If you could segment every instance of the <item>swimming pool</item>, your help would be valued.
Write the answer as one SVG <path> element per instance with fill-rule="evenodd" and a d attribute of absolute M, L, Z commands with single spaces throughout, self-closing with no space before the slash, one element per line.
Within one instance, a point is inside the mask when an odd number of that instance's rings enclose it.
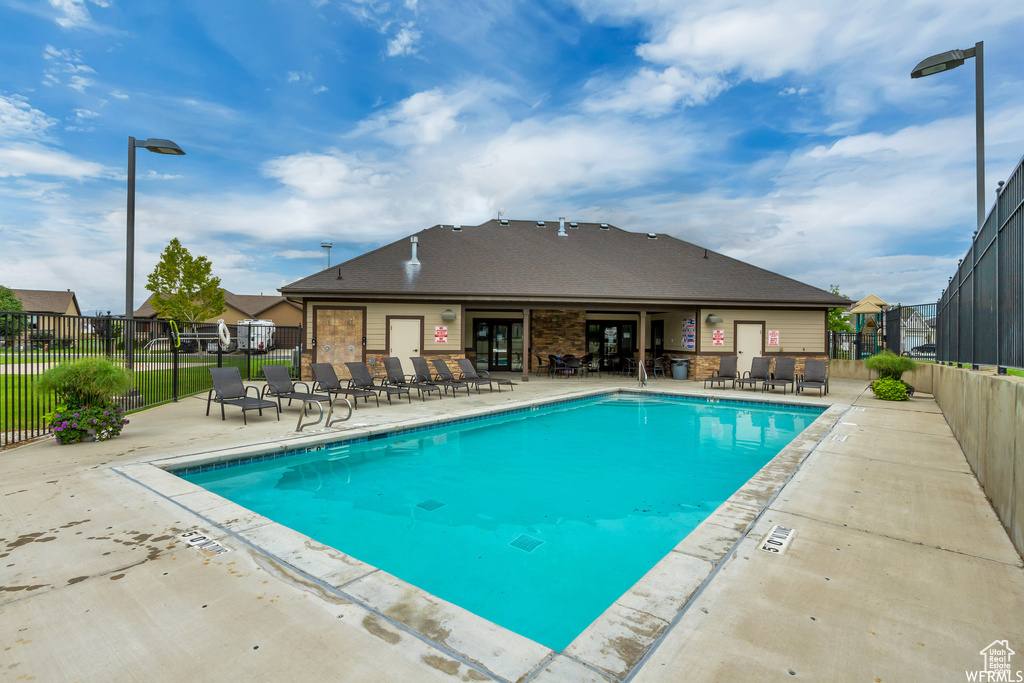
<path fill-rule="evenodd" d="M 251 464 L 188 473 L 183 476 L 213 492 L 383 570 L 558 652 L 821 413 L 822 409 L 620 394 L 330 447 Z"/>

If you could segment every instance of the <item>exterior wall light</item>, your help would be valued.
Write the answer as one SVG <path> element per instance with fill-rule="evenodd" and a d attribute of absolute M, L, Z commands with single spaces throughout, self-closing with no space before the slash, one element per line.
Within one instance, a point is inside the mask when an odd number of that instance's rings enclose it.
<path fill-rule="evenodd" d="M 442 314 L 442 320 L 457 320 L 457 315 L 450 309 L 446 309 Z"/>
<path fill-rule="evenodd" d="M 711 324 L 723 323 L 723 318 L 715 314 L 711 313 L 706 317 L 706 323 Z"/>

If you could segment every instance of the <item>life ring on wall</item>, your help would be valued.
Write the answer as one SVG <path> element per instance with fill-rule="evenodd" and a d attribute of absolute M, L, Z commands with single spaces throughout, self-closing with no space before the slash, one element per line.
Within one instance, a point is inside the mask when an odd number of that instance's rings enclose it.
<path fill-rule="evenodd" d="M 218 323 L 218 335 L 221 342 L 224 347 L 228 347 L 231 343 L 231 338 L 230 331 L 226 324 L 221 319 Z"/>

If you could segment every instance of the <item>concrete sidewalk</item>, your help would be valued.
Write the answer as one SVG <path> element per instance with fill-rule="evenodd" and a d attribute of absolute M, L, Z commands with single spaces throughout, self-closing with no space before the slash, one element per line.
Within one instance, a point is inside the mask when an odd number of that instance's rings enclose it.
<path fill-rule="evenodd" d="M 51 439 L 0 453 L 0 677 L 12 680 L 148 680 L 217 679 L 387 681 L 517 680 L 483 669 L 393 619 L 348 601 L 252 546 L 229 542 L 230 553 L 210 559 L 181 543 L 178 533 L 209 524 L 172 501 L 117 474 L 110 467 L 279 438 L 294 429 L 297 408 L 286 409 L 280 421 L 251 414 L 245 427 L 238 412 L 204 418 L 205 400 L 190 399 L 133 415 L 125 434 L 111 442 L 60 447 Z M 853 405 L 811 452 L 768 507 L 750 511 L 751 526 L 648 654 L 625 676 L 637 681 L 721 680 L 744 677 L 759 680 L 964 680 L 964 671 L 982 668 L 981 649 L 1002 638 L 1016 651 L 1024 645 L 1024 569 L 933 401 L 925 397 L 903 404 L 885 403 L 863 394 L 864 382 L 834 380 L 830 397 L 808 401 Z M 601 386 L 631 388 L 634 383 L 596 379 L 533 381 L 503 393 L 358 409 L 350 424 L 380 426 L 437 416 L 453 416 Z M 587 667 L 565 655 L 546 660 L 521 680 L 621 680 L 619 673 Z M 755 548 L 774 523 L 797 530 L 787 553 L 775 557 Z M 703 393 L 695 383 L 658 380 L 650 389 Z M 763 397 L 758 393 L 713 390 L 712 396 Z"/>

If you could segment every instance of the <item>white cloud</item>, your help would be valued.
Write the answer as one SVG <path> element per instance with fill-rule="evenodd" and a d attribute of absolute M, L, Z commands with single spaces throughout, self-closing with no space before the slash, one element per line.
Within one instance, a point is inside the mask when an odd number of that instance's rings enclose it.
<path fill-rule="evenodd" d="M 44 71 L 43 85 L 52 86 L 63 84 L 66 76 L 68 87 L 82 92 L 95 83 L 92 79 L 82 74 L 96 74 L 95 70 L 85 64 L 82 55 L 78 50 L 66 49 L 58 49 L 50 45 L 46 45 L 42 56 L 48 65 Z"/>
<path fill-rule="evenodd" d="M 123 93 L 115 90 L 109 94 L 116 99 L 125 100 L 130 99 L 129 95 Z"/>
<path fill-rule="evenodd" d="M 356 135 L 372 132 L 380 138 L 397 145 L 429 145 L 438 143 L 458 126 L 456 119 L 462 109 L 470 105 L 479 94 L 466 89 L 449 96 L 437 88 L 427 91 L 419 92 L 404 100 L 395 107 L 364 122 L 356 129 Z"/>
<path fill-rule="evenodd" d="M 322 252 L 313 250 L 306 250 L 286 249 L 288 250 L 277 251 L 274 255 L 279 258 L 288 259 L 318 259 L 323 257 Z"/>
<path fill-rule="evenodd" d="M 661 71 L 644 67 L 623 83 L 611 84 L 592 81 L 587 86 L 600 91 L 584 100 L 584 108 L 591 112 L 640 113 L 650 115 L 662 115 L 670 112 L 680 106 L 693 106 L 707 103 L 727 87 L 727 83 L 715 75 L 701 76 L 677 67 L 669 67 Z"/>
<path fill-rule="evenodd" d="M 304 153 L 270 160 L 263 165 L 262 171 L 265 176 L 277 180 L 305 198 L 320 199 L 357 196 L 388 183 L 390 175 L 363 164 L 357 159 L 339 154 Z"/>
<path fill-rule="evenodd" d="M 413 24 L 408 24 L 399 30 L 396 36 L 388 42 L 387 53 L 389 57 L 414 55 L 417 51 L 416 44 L 421 38 L 421 32 L 415 29 Z"/>
<path fill-rule="evenodd" d="M 35 144 L 16 144 L 0 149 L 0 178 L 43 175 L 78 180 L 110 176 L 110 171 L 100 164 L 83 160 L 62 151 L 52 149 Z"/>
<path fill-rule="evenodd" d="M 17 139 L 41 139 L 45 136 L 48 129 L 54 125 L 56 121 L 41 111 L 30 106 L 26 97 L 15 95 L 7 97 L 0 94 L 0 138 Z"/>

